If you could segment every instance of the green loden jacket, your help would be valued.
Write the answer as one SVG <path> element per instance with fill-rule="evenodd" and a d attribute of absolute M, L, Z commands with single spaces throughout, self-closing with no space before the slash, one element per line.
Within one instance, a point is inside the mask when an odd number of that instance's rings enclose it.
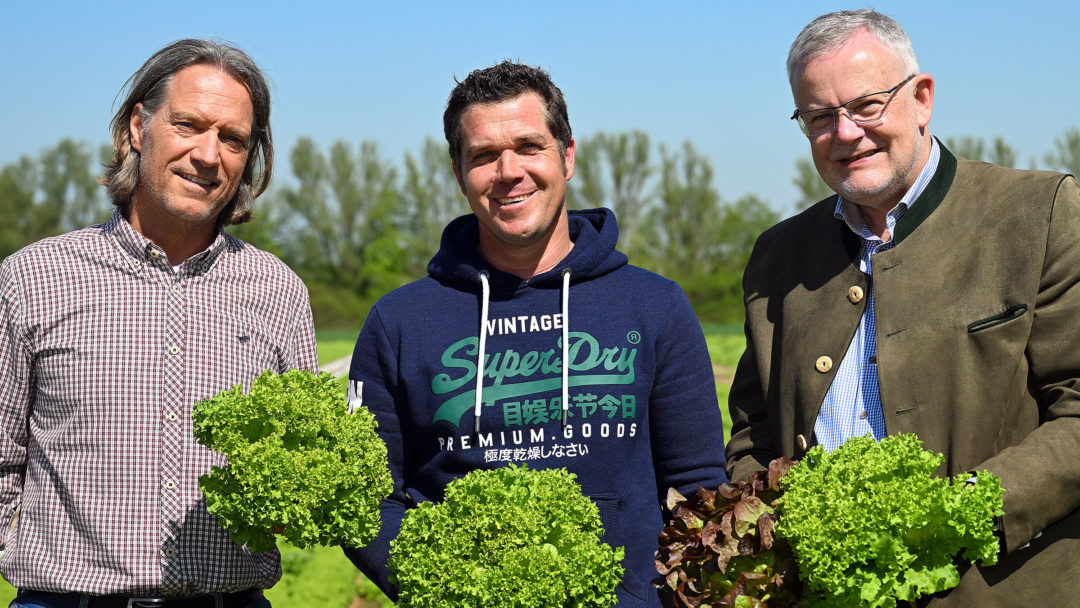
<path fill-rule="evenodd" d="M 1056 173 L 1014 170 L 958 159 L 943 147 L 937 174 L 894 229 L 895 246 L 872 257 L 879 386 L 887 433 L 915 433 L 929 450 L 945 454 L 942 476 L 986 469 L 1000 476 L 1004 489 L 1004 554 L 997 566 L 967 568 L 958 587 L 929 601 L 930 606 L 1080 606 L 1080 413 L 1080 188 L 1074 178 Z M 781 454 L 798 460 L 812 443 L 816 416 L 865 308 L 871 279 L 858 269 L 860 240 L 834 215 L 835 195 L 772 227 L 758 239 L 744 275 L 747 348 L 738 366 L 730 395 L 732 435 L 727 447 L 729 476 L 740 480 Z"/>

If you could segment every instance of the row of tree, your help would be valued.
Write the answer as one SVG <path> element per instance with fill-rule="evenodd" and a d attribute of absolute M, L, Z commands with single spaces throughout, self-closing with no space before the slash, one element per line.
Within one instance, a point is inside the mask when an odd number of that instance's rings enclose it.
<path fill-rule="evenodd" d="M 449 164 L 445 144 L 428 138 L 417 154 L 407 153 L 398 167 L 381 157 L 374 142 L 364 142 L 356 146 L 339 140 L 324 153 L 309 139 L 301 138 L 290 152 L 291 179 L 259 201 L 259 219 L 234 231 L 237 235 L 278 254 L 308 282 L 319 324 L 324 326 L 355 324 L 375 298 L 424 274 L 447 222 L 468 210 Z M 751 195 L 729 203 L 715 189 L 712 164 L 688 142 L 676 149 L 653 145 L 646 133 L 597 134 L 578 143 L 575 177 L 569 184 L 568 204 L 573 208 L 608 206 L 616 212 L 621 228 L 620 246 L 636 263 L 681 281 L 705 317 L 722 321 L 736 321 L 741 314 L 739 277 L 756 235 L 780 219 L 767 203 Z"/>
<path fill-rule="evenodd" d="M 370 140 L 354 145 L 340 140 L 323 151 L 309 138 L 300 138 L 289 154 L 289 175 L 257 201 L 255 220 L 229 231 L 283 258 L 308 284 L 319 327 L 354 327 L 361 323 L 371 303 L 383 293 L 425 274 L 426 263 L 437 248 L 444 225 L 467 209 L 452 172 L 444 144 L 428 138 L 417 153 L 407 153 L 401 164 L 391 163 Z M 688 142 L 677 148 L 654 144 L 645 132 L 601 133 L 578 142 L 575 178 L 569 184 L 568 204 L 573 208 L 607 206 L 616 212 L 622 233 L 620 246 L 636 263 L 680 282 L 703 319 L 729 323 L 741 319 L 740 275 L 757 235 L 779 219 L 778 213 L 761 198 L 750 194 L 733 201 L 724 200 L 715 186 L 712 164 Z M 0 250 L 0 258 L 35 240 L 102 221 L 112 209 L 95 177 L 110 152 L 107 146 L 92 151 L 87 145 L 66 139 L 34 158 L 25 157 L 0 169 Z M 1017 153 L 999 137 L 991 142 L 970 138 L 946 139 L 946 145 L 960 156 L 1015 167 Z M 1046 167 L 1080 175 L 1080 129 L 1071 129 L 1055 142 L 1055 150 L 1044 157 Z M 831 194 L 808 159 L 798 160 L 794 181 L 800 193 L 799 210 Z"/>

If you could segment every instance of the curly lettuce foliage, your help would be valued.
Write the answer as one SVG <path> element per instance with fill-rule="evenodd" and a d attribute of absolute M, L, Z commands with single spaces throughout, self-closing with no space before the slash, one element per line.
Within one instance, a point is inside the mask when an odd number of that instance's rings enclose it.
<path fill-rule="evenodd" d="M 254 552 L 268 551 L 276 547 L 271 532 L 277 532 L 290 543 L 302 548 L 317 545 L 361 546 L 373 540 L 380 526 L 380 503 L 392 490 L 385 445 L 375 432 L 375 417 L 364 408 L 349 415 L 340 388 L 330 374 L 293 370 L 280 375 L 267 371 L 255 379 L 247 395 L 239 385 L 195 405 L 193 415 L 196 439 L 228 457 L 228 467 L 215 467 L 199 479 L 209 512 L 217 515 L 234 540 Z"/>
<path fill-rule="evenodd" d="M 915 434 L 887 437 L 878 443 L 871 437 L 854 438 L 828 454 L 819 446 L 813 448 L 779 483 L 784 492 L 777 504 L 782 515 L 774 533 L 785 537 L 793 547 L 805 593 L 801 606 L 895 606 L 897 600 L 908 600 L 957 586 L 959 579 L 955 556 L 989 565 L 996 563 L 999 543 L 994 535 L 994 517 L 1003 513 L 1000 479 L 989 473 L 978 473 L 976 484 L 966 484 L 967 474 L 952 481 L 932 476 L 944 457 L 922 449 Z"/>
<path fill-rule="evenodd" d="M 623 574 L 623 548 L 613 549 L 601 541 L 602 529 L 597 507 L 582 494 L 574 476 L 564 469 L 534 470 L 512 465 L 505 468 L 473 471 L 447 485 L 444 502 L 437 504 L 426 502 L 406 512 L 398 538 L 392 544 L 388 565 L 401 594 L 401 604 L 416 608 L 455 606 L 475 608 L 610 607 L 616 603 L 615 589 Z"/>
<path fill-rule="evenodd" d="M 789 458 L 773 460 L 768 470 L 755 472 L 746 482 L 725 483 L 714 491 L 699 487 L 694 496 L 687 499 L 673 489 L 669 489 L 667 506 L 673 516 L 658 538 L 660 547 L 656 554 L 656 569 L 662 576 L 653 582 L 665 607 L 697 607 L 702 606 L 752 608 L 767 606 L 778 608 L 795 605 L 799 590 L 799 582 L 791 550 L 787 543 L 773 534 L 778 517 L 774 506 L 781 495 L 779 481 L 794 464 Z"/>

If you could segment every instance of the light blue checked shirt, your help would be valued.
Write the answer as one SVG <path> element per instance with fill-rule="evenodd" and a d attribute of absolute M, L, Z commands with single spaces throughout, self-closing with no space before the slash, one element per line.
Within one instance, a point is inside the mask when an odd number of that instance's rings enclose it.
<path fill-rule="evenodd" d="M 877 373 L 874 294 L 872 277 L 866 307 L 859 325 L 820 409 L 814 428 L 815 441 L 827 450 L 833 450 L 851 437 L 862 436 L 872 433 L 878 441 L 887 434 L 880 398 Z M 932 139 L 931 153 L 927 163 L 912 186 L 885 218 L 890 240 L 883 241 L 868 229 L 857 206 L 840 198 L 835 209 L 836 218 L 844 221 L 862 240 L 860 269 L 868 275 L 872 275 L 871 257 L 878 252 L 892 248 L 895 225 L 926 187 L 936 171 L 940 156 L 940 149 L 936 140 Z"/>

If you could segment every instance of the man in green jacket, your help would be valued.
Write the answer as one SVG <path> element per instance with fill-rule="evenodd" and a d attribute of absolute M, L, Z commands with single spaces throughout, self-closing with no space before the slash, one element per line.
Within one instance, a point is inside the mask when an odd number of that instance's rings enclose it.
<path fill-rule="evenodd" d="M 920 70 L 909 40 L 895 20 L 871 10 L 833 12 L 811 21 L 792 45 L 787 67 L 796 108 L 792 117 L 809 140 L 815 164 L 824 181 L 837 193 L 761 235 L 744 274 L 747 345 L 731 390 L 732 436 L 727 448 L 729 475 L 740 480 L 780 455 L 800 459 L 812 444 L 831 449 L 853 436 L 916 433 L 927 449 L 945 454 L 942 475 L 987 470 L 999 476 L 1005 489 L 1001 557 L 997 566 L 967 568 L 958 587 L 931 600 L 931 606 L 1080 605 L 1073 591 L 1080 574 L 1080 188 L 1073 177 L 1055 173 L 1012 170 L 957 158 L 929 134 L 935 80 Z"/>

